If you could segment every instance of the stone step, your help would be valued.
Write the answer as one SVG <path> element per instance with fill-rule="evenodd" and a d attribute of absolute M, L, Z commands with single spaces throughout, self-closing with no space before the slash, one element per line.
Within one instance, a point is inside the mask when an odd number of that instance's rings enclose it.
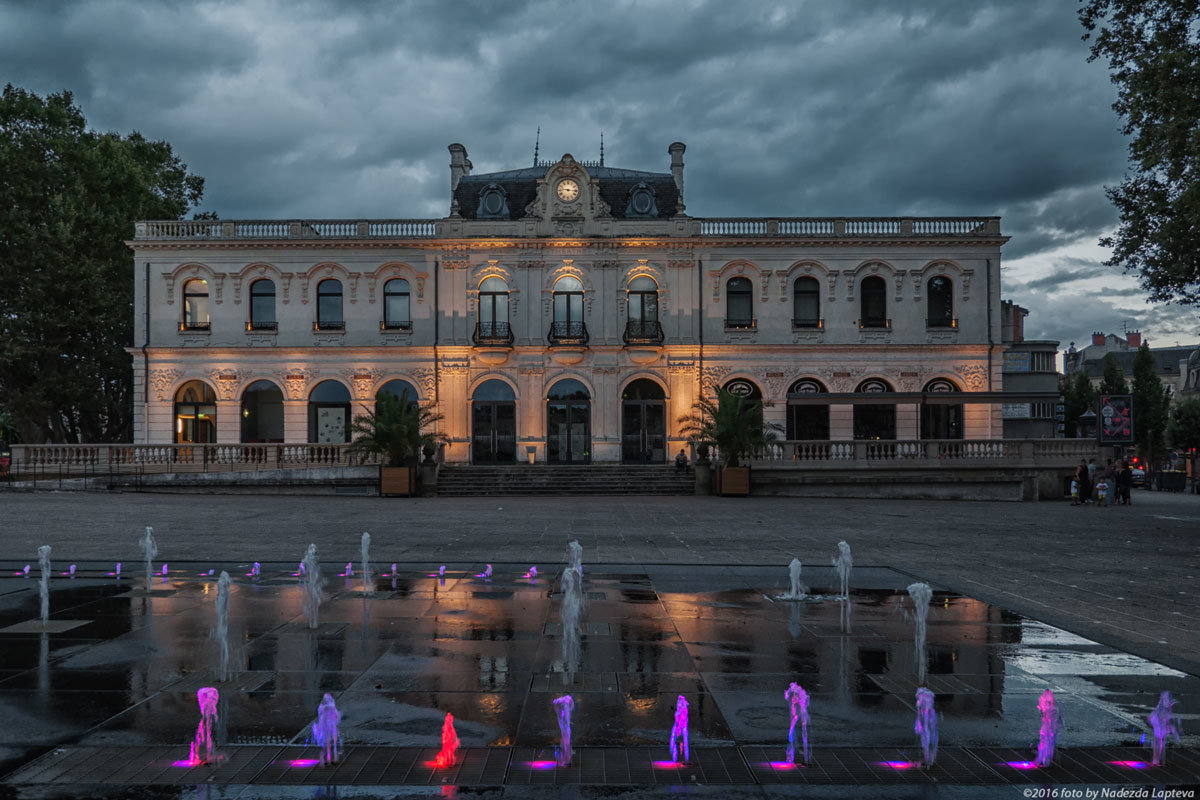
<path fill-rule="evenodd" d="M 695 487 L 692 470 L 679 474 L 672 465 L 514 465 L 444 466 L 439 473 L 438 495 L 455 496 L 523 494 L 584 495 L 690 495 Z"/>

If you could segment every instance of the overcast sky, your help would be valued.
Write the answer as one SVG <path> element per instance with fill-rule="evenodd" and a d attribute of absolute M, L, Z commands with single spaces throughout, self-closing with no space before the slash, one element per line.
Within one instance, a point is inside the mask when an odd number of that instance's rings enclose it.
<path fill-rule="evenodd" d="M 667 172 L 669 142 L 685 141 L 688 213 L 697 216 L 1001 215 L 1011 241 L 1004 249 L 1003 296 L 1031 309 L 1026 336 L 1086 344 L 1091 332 L 1139 328 L 1157 346 L 1200 339 L 1200 321 L 1195 310 L 1149 305 L 1134 279 L 1101 264 L 1107 253 L 1095 243 L 1117 220 L 1102 188 L 1122 179 L 1127 154 L 1105 65 L 1089 62 L 1073 2 L 1033 0 L 882 0 L 595 2 L 248 0 L 205 2 L 0 0 L 0 79 L 43 94 L 69 88 L 93 127 L 163 139 L 207 182 L 203 207 L 225 218 L 368 218 L 445 216 L 449 206 L 448 143 L 463 142 L 477 172 L 528 166 L 539 124 L 542 157 L 596 158 L 603 130 L 607 165 Z"/>

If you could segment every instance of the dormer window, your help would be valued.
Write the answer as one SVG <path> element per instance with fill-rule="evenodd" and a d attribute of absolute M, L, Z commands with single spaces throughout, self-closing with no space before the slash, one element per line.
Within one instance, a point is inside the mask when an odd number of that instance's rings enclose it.
<path fill-rule="evenodd" d="M 497 184 L 489 183 L 480 193 L 476 215 L 478 219 L 506 219 L 510 216 L 507 204 L 507 196 L 505 190 Z"/>
<path fill-rule="evenodd" d="M 643 182 L 638 184 L 630 191 L 625 216 L 629 218 L 654 218 L 658 217 L 654 191 L 647 183 Z"/>

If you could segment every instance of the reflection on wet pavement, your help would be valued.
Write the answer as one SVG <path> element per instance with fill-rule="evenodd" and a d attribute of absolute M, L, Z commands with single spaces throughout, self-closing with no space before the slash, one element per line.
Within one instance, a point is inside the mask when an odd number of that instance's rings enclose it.
<path fill-rule="evenodd" d="M 307 628 L 303 615 L 304 587 L 285 564 L 265 564 L 258 579 L 235 571 L 228 626 L 235 674 L 228 684 L 216 683 L 215 580 L 200 574 L 218 565 L 177 563 L 158 596 L 146 596 L 133 576 L 118 584 L 97 564 L 80 564 L 76 577 L 51 580 L 51 618 L 85 622 L 63 633 L 0 632 L 0 768 L 15 767 L 49 745 L 149 747 L 187 744 L 196 725 L 195 689 L 204 684 L 221 688 L 217 742 L 229 745 L 302 745 L 323 693 L 332 693 L 342 713 L 342 733 L 348 747 L 435 748 L 444 714 L 451 712 L 464 747 L 553 748 L 559 732 L 551 700 L 567 692 L 575 698 L 574 741 L 577 747 L 666 747 L 678 694 L 690 702 L 692 748 L 773 747 L 785 740 L 790 718 L 783 691 L 795 680 L 810 693 L 812 747 L 911 749 L 916 679 L 912 624 L 902 612 L 912 576 L 882 568 L 856 567 L 851 582 L 851 629 L 843 631 L 834 570 L 808 567 L 803 577 L 824 600 L 778 601 L 787 581 L 786 567 L 588 567 L 580 673 L 568 679 L 562 659 L 556 574 L 546 568 L 534 579 L 522 577 L 529 566 L 495 564 L 491 581 L 476 577 L 483 565 L 449 565 L 444 580 L 415 565 L 377 578 L 375 595 L 363 597 L 357 582 L 331 577 L 317 630 Z M 1028 749 L 1037 744 L 1038 694 L 1053 689 L 1065 720 L 1060 748 L 1139 746 L 1158 693 L 1168 689 L 1179 701 L 1185 748 L 1200 744 L 1200 679 L 935 586 L 928 619 L 926 665 L 944 746 Z M 28 622 L 39 614 L 36 586 L 6 568 L 0 582 L 0 629 Z"/>

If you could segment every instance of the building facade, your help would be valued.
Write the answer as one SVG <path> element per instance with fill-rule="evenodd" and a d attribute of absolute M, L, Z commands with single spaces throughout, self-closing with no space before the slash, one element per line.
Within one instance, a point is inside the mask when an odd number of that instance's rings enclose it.
<path fill-rule="evenodd" d="M 1057 370 L 1057 355 L 1060 342 L 1056 340 L 1031 340 L 1024 337 L 1024 320 L 1029 314 L 1028 310 L 1009 301 L 1002 301 L 1002 340 L 1007 348 L 1003 356 L 1003 388 L 1006 393 L 1017 395 L 1032 392 L 1040 392 L 1054 395 L 1058 393 L 1061 375 Z M 1004 404 L 1002 409 L 1004 439 L 1032 439 L 1063 437 L 1063 407 L 1058 397 L 1038 401 L 1018 400 Z"/>
<path fill-rule="evenodd" d="M 1105 358 L 1109 353 L 1113 354 L 1127 381 L 1132 381 L 1134 360 L 1143 342 L 1141 331 L 1129 331 L 1122 337 L 1111 333 L 1093 332 L 1090 345 L 1077 350 L 1072 342 L 1064 358 L 1066 374 L 1071 376 L 1080 371 L 1086 372 L 1094 387 L 1098 388 L 1103 379 Z M 1198 349 L 1198 344 L 1184 346 L 1164 347 L 1151 347 L 1150 352 L 1154 359 L 1156 372 L 1173 399 L 1179 393 L 1189 391 L 1189 359 Z"/>
<path fill-rule="evenodd" d="M 465 147 L 451 144 L 450 214 L 431 220 L 253 221 L 147 221 L 137 223 L 132 247 L 137 291 L 133 356 L 136 389 L 135 436 L 137 442 L 345 442 L 353 416 L 371 409 L 380 390 L 437 406 L 449 462 L 667 462 L 683 445 L 679 421 L 701 394 L 723 387 L 758 402 L 789 443 L 818 440 L 996 439 L 1002 436 L 1001 398 L 1000 227 L 999 218 L 698 218 L 687 215 L 683 199 L 684 144 L 670 145 L 669 172 L 636 171 L 563 158 L 522 169 L 474 175 Z"/>

